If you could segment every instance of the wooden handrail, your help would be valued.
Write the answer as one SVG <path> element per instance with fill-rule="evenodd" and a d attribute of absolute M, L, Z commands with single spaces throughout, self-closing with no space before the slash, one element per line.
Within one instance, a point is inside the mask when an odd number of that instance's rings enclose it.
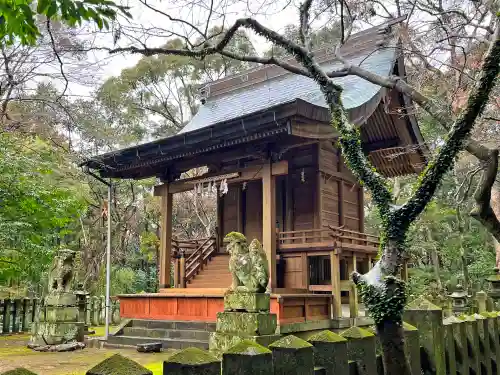
<path fill-rule="evenodd" d="M 326 228 L 308 229 L 302 230 L 278 232 L 278 241 L 282 244 L 307 244 L 320 242 L 335 241 L 364 245 L 372 247 L 377 247 L 379 243 L 377 236 L 371 234 L 358 232 L 340 227 L 329 226 Z"/>
<path fill-rule="evenodd" d="M 186 259 L 185 268 L 185 284 L 194 277 L 213 254 L 217 251 L 216 240 L 214 237 L 209 237 L 204 240 L 190 256 Z"/>

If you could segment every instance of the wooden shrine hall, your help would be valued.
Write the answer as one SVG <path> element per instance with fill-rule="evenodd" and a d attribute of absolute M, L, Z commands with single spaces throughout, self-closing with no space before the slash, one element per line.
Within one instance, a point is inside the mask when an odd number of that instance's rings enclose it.
<path fill-rule="evenodd" d="M 161 199 L 160 293 L 120 296 L 122 318 L 138 319 L 214 322 L 218 311 L 223 311 L 223 292 L 232 282 L 222 238 L 230 231 L 239 231 L 246 235 L 249 242 L 255 237 L 262 242 L 270 264 L 272 295 L 272 311 L 278 314 L 279 325 L 330 320 L 356 314 L 357 304 L 356 295 L 348 276 L 353 270 L 368 271 L 378 252 L 378 237 L 364 232 L 364 192 L 346 166 L 337 145 L 326 103 L 317 85 L 309 78 L 289 73 L 276 66 L 262 66 L 207 84 L 200 89 L 201 104 L 198 112 L 179 134 L 95 157 L 84 164 L 104 178 L 123 179 L 157 178 L 159 182 L 153 193 Z M 394 91 L 383 89 L 354 75 L 334 79 L 344 87 L 343 100 L 351 121 L 360 128 L 363 149 L 379 172 L 389 177 L 418 173 L 426 164 L 422 137 L 414 117 L 406 111 L 411 105 L 408 99 Z M 399 19 L 355 34 L 340 51 L 344 58 L 377 74 L 405 76 L 405 67 L 396 36 Z M 217 195 L 217 228 L 212 237 L 199 239 L 178 239 L 172 233 L 172 199 L 175 194 L 194 189 L 219 188 L 227 183 L 227 192 Z M 314 54 L 324 67 L 335 69 L 331 48 L 324 48 Z M 184 172 L 205 166 L 208 172 L 196 178 L 184 178 Z M 171 278 L 171 263 L 175 271 Z"/>

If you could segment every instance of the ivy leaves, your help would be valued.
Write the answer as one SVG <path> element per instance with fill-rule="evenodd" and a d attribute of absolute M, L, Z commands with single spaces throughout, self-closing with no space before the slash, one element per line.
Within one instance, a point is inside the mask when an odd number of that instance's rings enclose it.
<path fill-rule="evenodd" d="M 48 19 L 54 19 L 59 20 L 70 26 L 80 25 L 86 21 L 95 23 L 99 29 L 109 29 L 111 21 L 115 20 L 120 15 L 131 18 L 128 8 L 117 4 L 109 0 L 84 0 L 80 1 L 66 0 L 39 0 L 37 4 L 34 0 L 0 0 L 0 43 L 11 45 L 17 40 L 26 45 L 34 45 L 40 35 L 40 31 L 37 25 L 37 16 L 44 16 Z"/>

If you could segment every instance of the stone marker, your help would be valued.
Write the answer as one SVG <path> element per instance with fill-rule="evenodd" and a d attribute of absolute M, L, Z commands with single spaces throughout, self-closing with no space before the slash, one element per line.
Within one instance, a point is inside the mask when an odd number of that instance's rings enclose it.
<path fill-rule="evenodd" d="M 222 354 L 222 375 L 270 375 L 274 374 L 273 366 L 272 353 L 270 350 L 250 340 L 243 340 L 241 342 Z"/>
<path fill-rule="evenodd" d="M 313 346 L 309 343 L 293 335 L 289 335 L 269 345 L 269 348 L 272 352 L 274 367 L 274 375 L 313 375 L 314 371 L 314 367 Z"/>
<path fill-rule="evenodd" d="M 1 373 L 1 375 L 37 375 L 37 374 L 28 370 L 24 368 L 20 367 L 21 368 L 18 368 Z"/>
<path fill-rule="evenodd" d="M 323 367 L 326 375 L 343 374 L 347 374 L 348 370 L 347 347 L 347 340 L 343 337 L 337 334 L 327 330 L 325 330 L 309 337 L 308 341 L 314 346 L 314 357 L 315 365 Z"/>
<path fill-rule="evenodd" d="M 375 335 L 368 331 L 359 327 L 354 326 L 341 333 L 341 336 L 347 339 L 347 351 L 348 359 L 357 363 L 359 367 L 358 373 L 369 374 L 375 372 L 376 368 L 376 356 L 375 347 L 376 349 Z"/>
<path fill-rule="evenodd" d="M 141 343 L 136 346 L 138 352 L 145 353 L 154 353 L 152 352 L 158 353 L 162 351 L 162 343 L 160 342 L 156 342 L 154 343 Z"/>
<path fill-rule="evenodd" d="M 120 354 L 116 354 L 104 360 L 86 372 L 86 375 L 152 375 L 152 372 L 136 362 L 124 357 Z"/>
<path fill-rule="evenodd" d="M 221 362 L 215 357 L 209 353 L 198 348 L 187 348 L 169 357 L 168 359 L 164 361 L 163 368 L 163 375 L 220 375 L 221 371 Z"/>
<path fill-rule="evenodd" d="M 444 331 L 444 327 L 442 323 L 443 317 L 443 312 L 441 308 L 422 297 L 419 297 L 406 306 L 403 319 L 410 324 L 414 326 L 418 329 L 420 343 L 429 357 L 431 364 L 436 375 L 446 375 L 446 369 Z"/>
<path fill-rule="evenodd" d="M 410 365 L 412 370 L 412 374 L 419 374 L 421 369 L 420 364 L 420 345 L 418 329 L 412 325 L 406 322 L 403 322 L 403 329 L 405 337 L 405 351 L 410 361 Z"/>

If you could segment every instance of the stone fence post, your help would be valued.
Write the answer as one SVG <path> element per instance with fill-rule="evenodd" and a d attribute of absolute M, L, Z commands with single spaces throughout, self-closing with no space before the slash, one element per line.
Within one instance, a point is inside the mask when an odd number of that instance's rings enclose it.
<path fill-rule="evenodd" d="M 442 309 L 424 298 L 420 297 L 410 303 L 406 308 L 404 312 L 404 321 L 418 328 L 420 343 L 423 347 L 435 374 L 438 375 L 446 375 L 445 343 L 444 338 L 443 313 Z"/>

